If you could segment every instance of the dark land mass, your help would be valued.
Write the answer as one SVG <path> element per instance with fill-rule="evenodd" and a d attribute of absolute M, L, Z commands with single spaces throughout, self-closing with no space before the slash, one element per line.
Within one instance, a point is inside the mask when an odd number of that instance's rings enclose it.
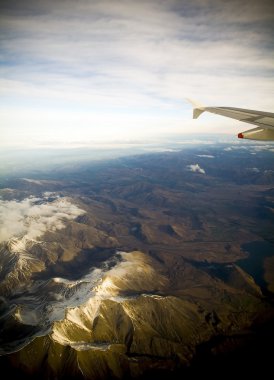
<path fill-rule="evenodd" d="M 54 204 L 62 199 L 68 199 L 84 212 L 71 220 L 63 220 L 64 227 L 53 231 L 47 231 L 34 242 L 26 243 L 23 263 L 18 261 L 20 251 L 12 252 L 11 242 L 1 242 L 1 275 L 0 365 L 17 378 L 65 379 L 154 378 L 195 378 L 199 375 L 215 378 L 233 376 L 238 369 L 251 376 L 256 369 L 263 375 L 272 367 L 274 340 L 274 158 L 273 151 L 254 146 L 214 146 L 188 148 L 181 151 L 146 154 L 97 163 L 84 163 L 70 167 L 55 166 L 54 170 L 29 173 L 27 180 L 15 175 L 1 180 L 1 196 L 3 201 L 22 200 L 35 195 L 37 204 Z"/>

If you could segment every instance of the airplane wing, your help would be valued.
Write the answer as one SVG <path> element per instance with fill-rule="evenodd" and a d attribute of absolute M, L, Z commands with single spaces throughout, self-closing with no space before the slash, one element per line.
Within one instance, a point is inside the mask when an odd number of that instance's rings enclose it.
<path fill-rule="evenodd" d="M 192 100 L 186 99 L 191 103 L 193 107 L 193 118 L 195 119 L 199 117 L 203 112 L 209 112 L 217 114 L 234 119 L 247 123 L 256 125 L 258 127 L 239 133 L 237 138 L 242 138 L 254 140 L 274 140 L 274 113 L 244 109 L 239 108 L 227 107 L 205 107 Z"/>

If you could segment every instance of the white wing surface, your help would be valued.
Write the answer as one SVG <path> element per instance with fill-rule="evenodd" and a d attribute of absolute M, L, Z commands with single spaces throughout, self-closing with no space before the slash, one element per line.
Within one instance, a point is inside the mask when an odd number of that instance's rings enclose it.
<path fill-rule="evenodd" d="M 239 133 L 238 136 L 240 138 L 256 140 L 270 140 L 274 141 L 274 113 L 245 109 L 230 107 L 205 107 L 189 99 L 193 107 L 193 118 L 195 119 L 199 117 L 203 112 L 209 112 L 217 114 L 251 124 L 255 125 L 258 127 Z"/>

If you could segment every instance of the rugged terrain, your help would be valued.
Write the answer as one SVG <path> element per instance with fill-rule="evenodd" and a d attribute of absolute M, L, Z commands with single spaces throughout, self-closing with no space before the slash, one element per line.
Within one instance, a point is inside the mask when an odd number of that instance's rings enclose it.
<path fill-rule="evenodd" d="M 270 348 L 273 343 L 274 310 L 273 306 L 274 210 L 274 161 L 273 148 L 254 145 L 240 146 L 216 145 L 123 158 L 99 163 L 88 163 L 57 168 L 53 171 L 30 172 L 27 176 L 14 175 L 1 180 L 1 210 L 2 216 L 0 257 L 1 327 L 1 366 L 20 378 L 69 379 L 146 378 L 163 376 L 186 377 L 196 376 L 198 369 L 212 374 L 222 366 L 230 362 L 227 372 L 247 363 L 251 374 L 256 364 L 270 366 Z"/>

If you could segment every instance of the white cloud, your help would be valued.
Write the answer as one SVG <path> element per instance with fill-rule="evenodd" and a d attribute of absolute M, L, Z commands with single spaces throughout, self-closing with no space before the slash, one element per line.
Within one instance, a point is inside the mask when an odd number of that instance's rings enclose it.
<path fill-rule="evenodd" d="M 23 178 L 21 179 L 27 182 L 32 183 L 33 183 L 37 185 L 43 185 L 43 182 L 41 180 L 37 180 L 25 178 Z"/>
<path fill-rule="evenodd" d="M 252 167 L 254 168 L 249 168 L 249 170 L 255 173 L 259 173 L 261 171 L 256 167 Z"/>
<path fill-rule="evenodd" d="M 198 173 L 205 174 L 205 170 L 200 167 L 199 164 L 191 164 L 193 165 L 188 165 L 187 167 L 189 171 L 195 172 Z"/>
<path fill-rule="evenodd" d="M 197 155 L 198 157 L 207 158 L 214 158 L 216 157 L 212 155 L 200 154 L 202 155 Z"/>
<path fill-rule="evenodd" d="M 68 198 L 58 198 L 52 202 L 48 202 L 47 199 L 30 197 L 20 201 L 13 200 L 9 201 L 0 200 L 0 242 L 6 241 L 12 238 L 18 238 L 22 239 L 22 242 L 26 240 L 34 240 L 42 235 L 47 231 L 55 231 L 65 227 L 64 220 L 71 220 L 84 213 L 85 212 L 73 204 L 72 204 Z"/>
<path fill-rule="evenodd" d="M 254 149 L 255 152 L 266 151 L 273 151 L 273 144 L 266 144 L 265 142 L 263 143 L 261 144 L 263 145 L 254 145 L 250 148 L 253 149 Z"/>

